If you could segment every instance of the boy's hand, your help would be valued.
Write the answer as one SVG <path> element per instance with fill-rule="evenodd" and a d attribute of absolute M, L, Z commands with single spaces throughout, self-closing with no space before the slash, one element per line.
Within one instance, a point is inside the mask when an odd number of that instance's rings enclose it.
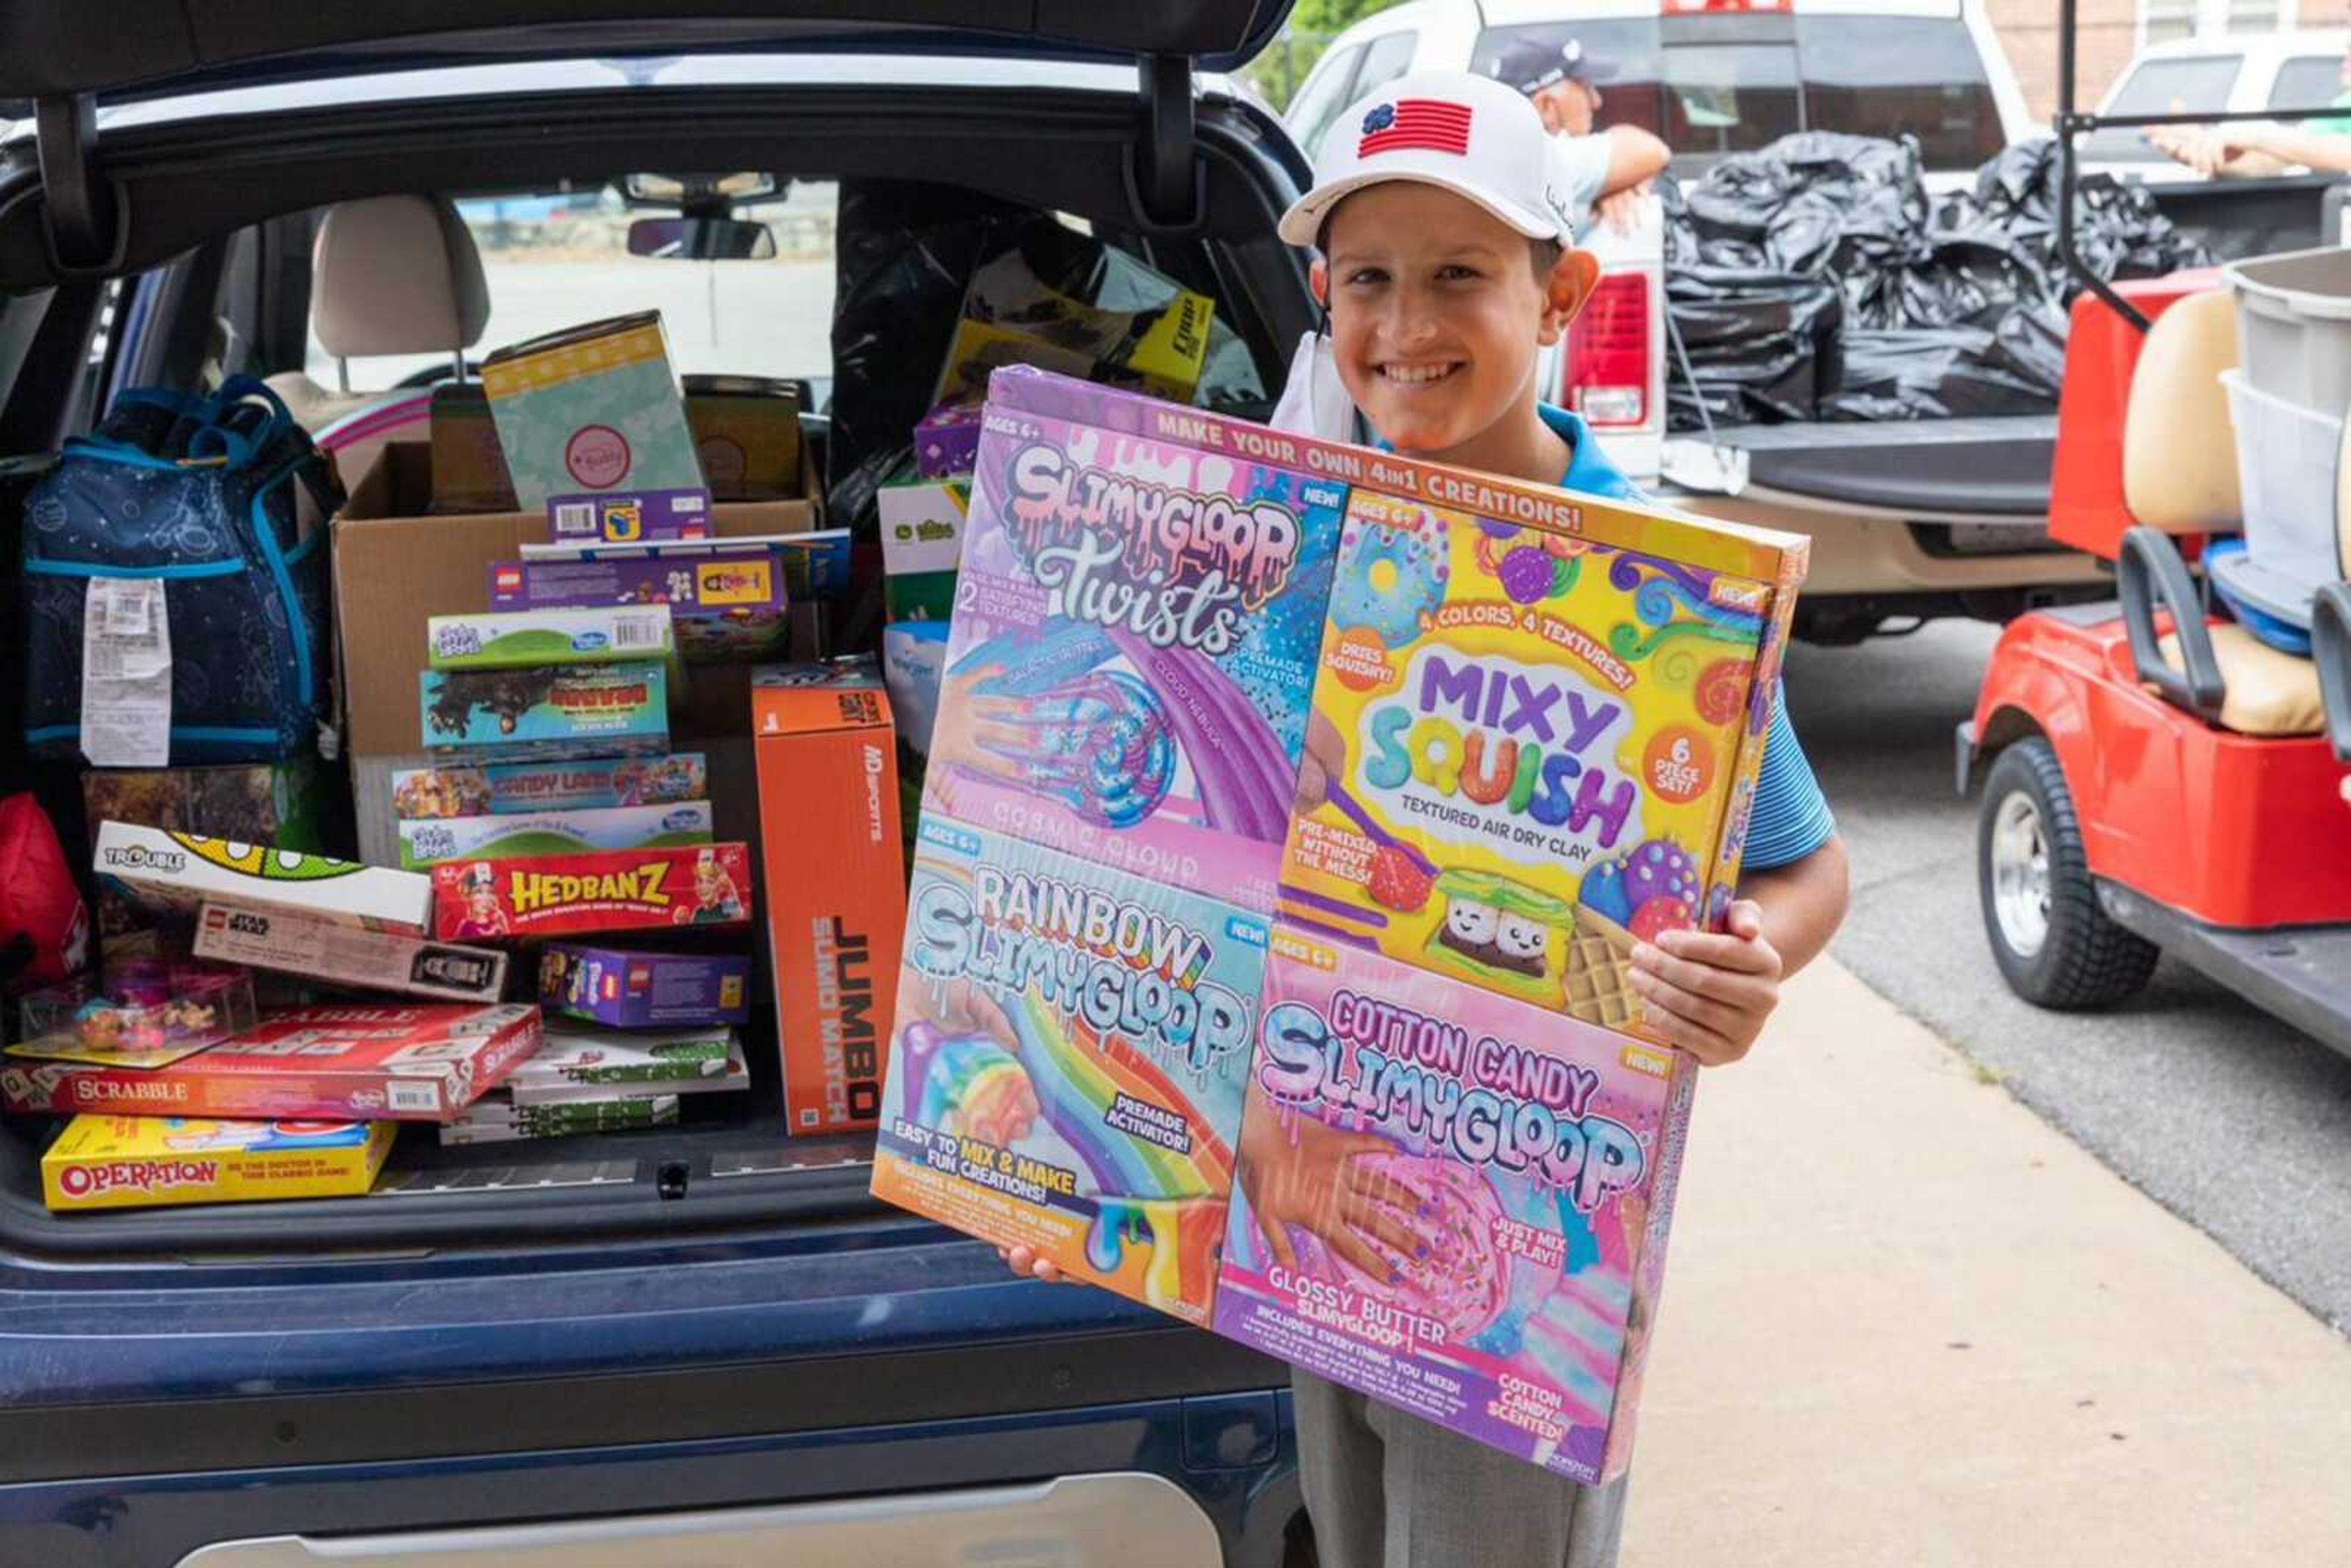
<path fill-rule="evenodd" d="M 1635 946 L 1631 984 L 1644 1000 L 1646 1019 L 1670 1041 L 1709 1067 L 1743 1059 L 1776 1008 L 1783 966 L 1780 954 L 1762 936 L 1762 910 L 1754 901 L 1740 900 L 1729 906 L 1723 934 L 1687 930 L 1661 932 L 1656 942 Z"/>
<path fill-rule="evenodd" d="M 1050 1260 L 1042 1257 L 1029 1246 L 998 1248 L 999 1256 L 1005 1260 L 1016 1275 L 1055 1283 L 1074 1283 Z"/>

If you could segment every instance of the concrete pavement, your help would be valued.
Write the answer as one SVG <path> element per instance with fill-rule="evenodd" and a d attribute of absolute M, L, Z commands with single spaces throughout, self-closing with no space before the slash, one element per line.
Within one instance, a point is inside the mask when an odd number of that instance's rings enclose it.
<path fill-rule="evenodd" d="M 1702 1079 L 1643 1412 L 1623 1568 L 2036 1565 L 2351 1563 L 2351 1344 L 2013 1101 L 1994 1080 L 1826 958 L 1792 983 L 1779 1021 L 1748 1062 Z"/>

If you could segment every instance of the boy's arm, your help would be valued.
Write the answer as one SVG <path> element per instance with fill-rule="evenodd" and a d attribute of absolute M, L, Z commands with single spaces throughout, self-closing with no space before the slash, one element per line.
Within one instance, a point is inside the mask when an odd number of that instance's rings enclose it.
<path fill-rule="evenodd" d="M 1757 904 L 1761 915 L 1761 936 L 1778 953 L 1782 978 L 1797 973 L 1823 952 L 1841 924 L 1847 909 L 1849 861 L 1841 839 L 1832 835 L 1816 852 L 1792 864 L 1750 873 L 1740 879 L 1740 898 Z"/>

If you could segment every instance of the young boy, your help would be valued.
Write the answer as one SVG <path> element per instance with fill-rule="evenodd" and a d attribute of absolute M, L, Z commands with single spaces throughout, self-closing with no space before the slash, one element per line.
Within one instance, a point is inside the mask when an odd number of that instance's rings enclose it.
<path fill-rule="evenodd" d="M 1416 457 L 1616 498 L 1639 497 L 1575 414 L 1540 402 L 1534 382 L 1539 350 L 1558 342 L 1597 280 L 1597 261 L 1576 249 L 1552 142 L 1537 110 L 1507 85 L 1458 73 L 1420 73 L 1395 80 L 1345 112 L 1324 144 L 1314 188 L 1282 218 L 1283 239 L 1317 247 L 1312 286 L 1327 308 L 1336 368 L 1353 400 L 1387 445 Z M 1597 1565 L 1614 1563 L 1626 1488 L 1586 1489 L 1301 1373 L 1294 1380 L 1301 1476 L 1322 1561 L 1331 1568 Z M 1722 933 L 1669 932 L 1635 948 L 1634 981 L 1653 1022 L 1703 1064 L 1740 1060 L 1776 1008 L 1780 982 L 1823 950 L 1845 910 L 1847 865 L 1824 801 L 1782 707 L 1770 729 L 1740 893 Z M 1308 1192 L 1259 1193 L 1246 1144 L 1238 1163 L 1259 1211 L 1301 1221 L 1337 1210 Z M 1300 789 L 1312 798 L 1327 761 L 1311 736 Z M 1015 1270 L 1051 1279 L 1058 1272 L 1022 1248 L 1007 1254 Z M 1335 1144 L 1322 1182 L 1334 1180 L 1351 1150 Z"/>

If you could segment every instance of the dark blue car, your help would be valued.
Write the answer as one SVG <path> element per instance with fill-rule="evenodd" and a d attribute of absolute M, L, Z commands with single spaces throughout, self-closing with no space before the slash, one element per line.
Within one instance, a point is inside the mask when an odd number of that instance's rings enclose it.
<path fill-rule="evenodd" d="M 53 1217 L 40 1202 L 41 1119 L 0 1122 L 0 1563 L 8 1568 L 440 1564 L 1277 1564 L 1305 1550 L 1282 1368 L 1102 1292 L 1014 1281 L 992 1250 L 882 1207 L 866 1195 L 870 1139 L 786 1139 L 772 1070 L 744 1105 L 695 1109 L 681 1126 L 619 1136 L 450 1149 L 410 1128 L 370 1197 Z M 809 421 L 845 505 L 880 429 L 923 407 L 935 370 L 911 349 L 987 225 L 1042 216 L 1215 298 L 1220 325 L 1203 398 L 1258 413 L 1312 310 L 1301 265 L 1272 232 L 1306 171 L 1276 121 L 1220 77 L 1279 29 L 1287 0 L 753 0 L 678 8 L 719 19 L 646 19 L 653 5 L 558 0 L 252 5 L 26 0 L 0 10 L 0 573 L 14 574 L 22 502 L 40 460 L 130 385 L 193 386 L 231 372 L 267 377 L 350 469 L 465 352 L 622 309 L 661 307 L 682 369 L 804 380 L 834 417 Z M 774 243 L 716 248 L 630 252 L 627 231 L 645 213 L 765 225 Z M 0 790 L 35 787 L 77 852 L 84 824 L 73 777 L 0 740 Z M 381 229 L 356 256 L 319 238 L 338 208 L 406 193 L 437 230 Z M 0 681 L 0 735 L 22 735 L 15 671 Z"/>

